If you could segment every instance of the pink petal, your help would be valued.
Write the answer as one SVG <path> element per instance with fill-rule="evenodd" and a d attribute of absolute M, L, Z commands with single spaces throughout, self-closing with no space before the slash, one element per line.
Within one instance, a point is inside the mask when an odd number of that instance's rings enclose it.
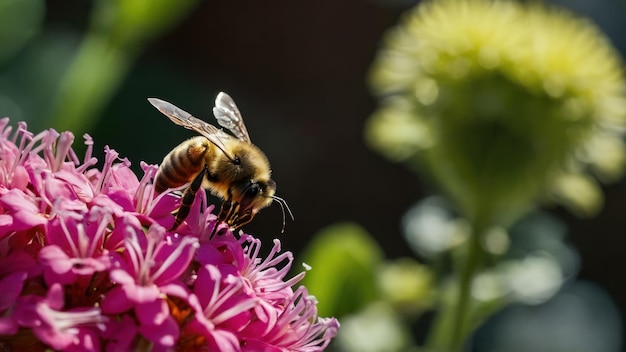
<path fill-rule="evenodd" d="M 153 207 L 148 215 L 152 218 L 158 223 L 166 228 L 170 228 L 173 224 L 174 220 L 172 213 L 174 211 L 180 207 L 180 198 L 169 193 L 157 199 L 157 200 Z"/>
<path fill-rule="evenodd" d="M 19 189 L 21 190 L 25 190 L 30 180 L 29 175 L 26 169 L 22 165 L 18 165 L 15 169 L 11 180 L 11 188 Z"/>
<path fill-rule="evenodd" d="M 13 223 L 12 216 L 5 214 L 0 214 L 0 227 L 4 227 L 12 224 Z"/>
<path fill-rule="evenodd" d="M 185 236 L 177 243 L 165 244 L 161 246 L 155 258 L 155 261 L 162 264 L 154 274 L 158 273 L 159 274 L 154 276 L 153 282 L 159 286 L 167 284 L 180 277 L 183 272 L 187 271 L 188 267 L 195 255 L 196 247 L 198 246 L 197 239 Z"/>
<path fill-rule="evenodd" d="M 30 247 L 26 246 L 23 250 L 16 251 L 3 258 L 0 258 L 0 277 L 16 272 L 25 272 L 29 278 L 39 275 L 41 272 L 41 268 L 33 257 L 28 251 Z"/>
<path fill-rule="evenodd" d="M 106 314 L 117 314 L 125 312 L 131 309 L 136 303 L 130 300 L 129 300 L 121 286 L 117 286 L 112 289 L 106 293 L 102 300 L 101 305 L 102 311 Z"/>
<path fill-rule="evenodd" d="M 107 193 L 108 198 L 126 211 L 134 211 L 135 207 L 131 198 L 131 194 L 127 193 L 127 192 L 121 189 L 115 189 L 108 192 Z"/>
<path fill-rule="evenodd" d="M 52 204 L 57 199 L 66 198 L 64 199 L 79 200 L 83 201 L 79 194 L 76 194 L 74 190 L 69 183 L 65 182 L 64 180 L 58 179 L 52 176 L 49 176 L 44 179 L 44 192 L 47 198 Z"/>
<path fill-rule="evenodd" d="M 91 275 L 96 272 L 101 272 L 105 271 L 110 268 L 110 260 L 105 251 L 102 256 L 95 258 L 73 258 L 73 272 L 79 275 Z"/>
<path fill-rule="evenodd" d="M 174 346 L 179 336 L 180 332 L 178 325 L 172 317 L 168 316 L 163 322 L 162 324 L 156 325 L 142 325 L 139 327 L 139 331 L 145 338 L 162 347 L 169 347 Z"/>
<path fill-rule="evenodd" d="M 207 341 L 209 346 L 209 351 L 232 352 L 237 352 L 241 351 L 240 342 L 236 335 L 231 332 L 225 330 L 217 329 L 212 332 L 211 336 L 210 336 L 212 340 Z M 266 351 L 262 350 L 257 350 L 260 351 Z"/>
<path fill-rule="evenodd" d="M 71 260 L 64 251 L 55 245 L 50 245 L 41 249 L 39 256 L 44 272 L 44 278 L 47 284 L 57 283 L 64 284 L 69 284 L 75 282 L 77 277 L 75 273 L 71 271 L 73 264 Z"/>
<path fill-rule="evenodd" d="M 3 233 L 8 230 L 13 231 L 20 231 L 33 228 L 46 223 L 45 217 L 39 215 L 39 210 L 35 203 L 34 199 L 28 196 L 21 191 L 16 189 L 13 189 L 0 196 L 0 205 L 5 209 L 5 213 L 12 216 L 12 224 L 10 225 L 6 218 L 3 221 L 7 227 L 2 229 L 0 233 Z"/>
<path fill-rule="evenodd" d="M 141 224 L 138 219 L 134 216 L 125 213 L 120 217 L 118 217 L 114 220 L 115 224 L 111 233 L 106 239 L 103 245 L 104 248 L 112 252 L 115 252 L 124 248 L 124 242 L 126 231 L 126 224 L 133 221 L 136 223 L 130 226 L 137 228 L 141 228 Z"/>
<path fill-rule="evenodd" d="M 121 216 L 125 214 L 130 215 L 126 212 L 130 212 L 134 211 L 134 207 L 130 198 L 129 199 L 130 195 L 121 191 L 117 191 L 109 194 L 99 194 L 93 199 L 92 204 L 100 206 L 109 210 L 116 216 Z"/>
<path fill-rule="evenodd" d="M 58 310 L 62 309 L 64 305 L 64 293 L 62 285 L 58 284 L 53 284 L 49 289 L 46 295 L 46 302 L 49 307 L 53 309 Z"/>
<path fill-rule="evenodd" d="M 121 320 L 115 319 L 110 319 L 106 326 L 106 329 L 102 332 L 102 337 L 108 340 L 107 349 L 108 352 L 125 352 L 134 350 L 131 346 L 138 332 L 138 328 L 135 324 L 134 319 L 127 315 L 123 315 Z"/>
<path fill-rule="evenodd" d="M 18 332 L 19 328 L 19 326 L 17 322 L 13 319 L 14 318 L 10 316 L 8 317 L 0 317 L 0 336 L 5 336 L 12 335 Z"/>
<path fill-rule="evenodd" d="M 133 171 L 128 167 L 122 164 L 115 164 L 111 169 L 111 176 L 109 180 L 111 188 L 118 188 L 122 190 L 128 194 L 134 194 L 139 186 L 139 181 L 137 177 Z"/>
<path fill-rule="evenodd" d="M 165 285 L 160 287 L 161 292 L 166 294 L 170 296 L 173 296 L 181 298 L 185 300 L 187 300 L 190 294 L 190 293 L 186 287 L 179 283 L 170 283 L 172 284 Z"/>
<path fill-rule="evenodd" d="M 145 303 L 155 301 L 159 297 L 160 293 L 159 288 L 153 285 L 148 286 L 130 285 L 124 285 L 122 288 L 129 300 L 138 303 Z"/>
<path fill-rule="evenodd" d="M 94 352 L 101 351 L 100 345 L 100 341 L 98 336 L 95 332 L 90 329 L 79 329 L 73 344 L 67 347 L 63 352 Z"/>
<path fill-rule="evenodd" d="M 64 350 L 74 342 L 76 337 L 74 335 L 65 333 L 60 333 L 54 329 L 49 325 L 46 325 L 38 327 L 32 329 L 36 337 L 51 347 L 56 350 Z"/>
<path fill-rule="evenodd" d="M 37 213 L 38 211 L 35 201 L 32 197 L 28 196 L 20 190 L 12 189 L 5 193 L 0 196 L 0 204 L 6 209 L 15 211 L 24 209 L 25 210 L 32 213 Z"/>
<path fill-rule="evenodd" d="M 72 269 L 72 264 L 68 256 L 59 246 L 55 245 L 48 245 L 41 250 L 39 254 L 40 262 L 45 265 L 49 267 L 53 272 L 58 273 L 64 273 Z"/>
<path fill-rule="evenodd" d="M 149 302 L 140 304 L 135 307 L 135 311 L 141 327 L 141 325 L 159 325 L 163 323 L 170 313 L 169 308 L 165 300 L 160 299 Z"/>
<path fill-rule="evenodd" d="M 267 352 L 281 352 L 284 350 L 261 340 L 255 339 L 245 339 L 242 345 L 242 352 L 256 352 L 260 351 Z"/>
<path fill-rule="evenodd" d="M 36 308 L 37 303 L 43 300 L 43 298 L 38 296 L 29 295 L 19 297 L 16 303 L 13 313 L 14 318 L 20 326 L 27 327 L 33 327 L 41 325 L 41 320 L 35 308 Z"/>
<path fill-rule="evenodd" d="M 65 183 L 73 192 L 78 199 L 88 202 L 94 197 L 94 194 L 92 186 L 88 179 L 81 173 L 77 173 L 73 171 L 61 170 L 54 174 L 57 179 Z"/>
<path fill-rule="evenodd" d="M 216 247 L 214 243 L 210 242 L 204 242 L 206 243 L 201 243 L 199 248 L 197 252 L 197 258 L 198 262 L 202 265 L 211 264 L 215 265 L 226 264 L 227 262 L 224 257 L 224 254 Z"/>
<path fill-rule="evenodd" d="M 24 281 L 28 275 L 24 272 L 16 272 L 5 277 L 0 280 L 0 289 L 2 293 L 0 296 L 0 312 L 1 312 L 9 307 L 14 304 L 16 300 L 22 289 Z"/>
<path fill-rule="evenodd" d="M 32 212 L 27 210 L 18 210 L 13 215 L 13 230 L 17 231 L 34 228 L 35 227 L 46 223 L 46 219 L 42 216 L 37 213 Z"/>
<path fill-rule="evenodd" d="M 134 285 L 135 283 L 135 279 L 128 271 L 121 269 L 114 269 L 110 271 L 110 276 L 113 281 L 121 285 Z"/>

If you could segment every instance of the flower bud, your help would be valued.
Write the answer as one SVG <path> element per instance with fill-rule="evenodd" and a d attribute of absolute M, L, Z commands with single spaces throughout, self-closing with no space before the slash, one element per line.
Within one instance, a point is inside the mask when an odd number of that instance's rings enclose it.
<path fill-rule="evenodd" d="M 390 30 L 371 72 L 372 88 L 382 101 L 380 109 L 372 115 L 365 133 L 371 146 L 395 160 L 406 160 L 423 168 L 455 201 L 467 217 L 479 208 L 504 209 L 498 215 L 514 219 L 542 196 L 548 195 L 583 214 L 594 214 L 602 204 L 597 192 L 588 189 L 593 182 L 585 183 L 587 198 L 572 197 L 571 181 L 566 188 L 558 183 L 589 171 L 602 180 L 615 179 L 622 175 L 626 158 L 621 136 L 626 110 L 625 84 L 619 56 L 602 33 L 592 24 L 568 13 L 543 6 L 485 0 L 442 0 L 423 2 L 405 15 L 398 26 Z"/>

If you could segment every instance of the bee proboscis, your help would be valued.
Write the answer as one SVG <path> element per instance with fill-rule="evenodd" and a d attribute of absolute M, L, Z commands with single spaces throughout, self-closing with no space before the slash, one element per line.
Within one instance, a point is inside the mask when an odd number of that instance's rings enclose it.
<path fill-rule="evenodd" d="M 197 191 L 202 187 L 223 200 L 218 217 L 234 230 L 251 221 L 258 212 L 276 200 L 283 210 L 283 229 L 284 227 L 284 208 L 293 217 L 284 200 L 276 195 L 276 184 L 271 177 L 271 170 L 267 157 L 259 148 L 252 144 L 240 112 L 233 100 L 228 94 L 221 92 L 216 97 L 213 112 L 220 126 L 230 131 L 232 135 L 206 122 L 196 118 L 187 112 L 166 101 L 155 98 L 147 98 L 150 103 L 174 123 L 201 134 L 181 143 L 165 156 L 157 172 L 154 183 L 155 190 L 160 193 L 173 188 L 178 188 L 188 184 L 182 195 L 181 205 L 176 214 L 175 220 L 171 230 L 175 230 L 186 218 L 193 203 Z"/>

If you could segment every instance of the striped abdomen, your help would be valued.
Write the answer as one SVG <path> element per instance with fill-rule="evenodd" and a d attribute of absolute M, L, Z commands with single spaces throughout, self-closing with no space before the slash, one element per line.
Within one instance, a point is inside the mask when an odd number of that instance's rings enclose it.
<path fill-rule="evenodd" d="M 210 152 L 211 146 L 210 142 L 205 138 L 201 136 L 197 136 L 182 143 L 165 156 L 156 175 L 154 185 L 156 191 L 160 193 L 170 188 L 174 188 L 179 187 L 193 180 L 200 172 L 205 165 L 206 155 Z"/>

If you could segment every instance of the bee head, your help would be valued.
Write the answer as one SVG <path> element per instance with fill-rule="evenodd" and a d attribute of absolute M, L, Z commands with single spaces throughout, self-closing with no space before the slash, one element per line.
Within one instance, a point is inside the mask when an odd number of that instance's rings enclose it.
<path fill-rule="evenodd" d="M 237 228 L 251 221 L 258 212 L 272 203 L 274 195 L 276 191 L 276 184 L 273 180 L 269 179 L 264 181 L 252 180 L 248 180 L 240 182 L 234 185 L 229 189 L 230 197 L 226 199 L 222 205 L 222 208 L 218 217 L 232 227 Z"/>
<path fill-rule="evenodd" d="M 252 180 L 246 181 L 241 190 L 239 204 L 240 202 L 240 212 L 250 211 L 255 214 L 261 209 L 271 204 L 273 196 L 276 190 L 276 184 L 273 180 L 269 179 L 266 181 L 256 181 Z"/>

